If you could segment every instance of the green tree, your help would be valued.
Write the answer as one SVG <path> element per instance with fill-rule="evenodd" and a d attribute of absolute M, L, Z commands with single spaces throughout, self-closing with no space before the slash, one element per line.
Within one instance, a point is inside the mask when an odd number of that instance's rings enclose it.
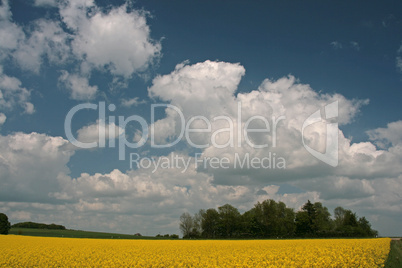
<path fill-rule="evenodd" d="M 372 237 L 376 237 L 378 234 L 379 233 L 371 228 L 371 224 L 369 222 L 365 217 L 360 217 L 358 223 L 359 229 L 360 229 L 363 235 L 363 236 Z"/>
<path fill-rule="evenodd" d="M 291 208 L 287 208 L 285 204 L 283 202 L 279 202 L 278 205 L 278 214 L 279 222 L 278 220 L 279 225 L 278 230 L 278 235 L 282 237 L 284 236 L 289 237 L 294 235 L 295 231 L 295 214 L 293 209 Z"/>
<path fill-rule="evenodd" d="M 218 234 L 218 230 L 217 230 L 220 218 L 219 217 L 219 213 L 214 209 L 210 208 L 205 211 L 200 211 L 201 218 L 201 222 L 202 236 L 206 238 L 215 238 Z"/>
<path fill-rule="evenodd" d="M 321 202 L 317 202 L 313 204 L 315 210 L 314 229 L 315 230 L 317 235 L 322 236 L 324 236 L 328 234 L 333 228 L 333 223 L 331 219 L 331 215 L 328 210 L 325 206 L 323 206 Z"/>
<path fill-rule="evenodd" d="M 299 235 L 306 236 L 313 236 L 315 235 L 317 231 L 316 220 L 317 216 L 317 212 L 315 206 L 308 200 L 309 201 L 305 204 L 304 204 L 301 211 L 297 213 L 296 218 L 296 222 L 297 232 Z"/>
<path fill-rule="evenodd" d="M 218 208 L 219 214 L 219 223 L 218 228 L 219 232 L 222 237 L 229 237 L 238 236 L 238 234 L 240 223 L 240 214 L 237 208 L 236 208 L 229 204 L 226 204 Z"/>
<path fill-rule="evenodd" d="M 263 237 L 263 227 L 261 223 L 258 219 L 256 213 L 256 209 L 255 207 L 241 215 L 241 232 L 243 237 L 255 237 L 255 238 L 259 237 Z"/>
<path fill-rule="evenodd" d="M 7 235 L 9 231 L 10 227 L 11 226 L 9 220 L 8 222 L 8 218 L 5 213 L 0 213 L 0 234 L 2 234 Z"/>
<path fill-rule="evenodd" d="M 295 220 L 296 228 L 296 235 L 299 236 L 303 237 L 306 236 L 311 236 L 312 234 L 312 230 L 311 228 L 309 216 L 307 212 L 305 211 L 298 211 L 296 214 Z"/>

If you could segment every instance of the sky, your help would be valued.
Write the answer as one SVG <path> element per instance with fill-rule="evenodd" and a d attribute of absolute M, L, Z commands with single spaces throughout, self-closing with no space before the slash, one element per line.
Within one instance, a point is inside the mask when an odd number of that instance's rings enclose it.
<path fill-rule="evenodd" d="M 0 212 L 7 214 L 11 223 L 30 221 L 61 224 L 71 229 L 150 235 L 179 233 L 179 217 L 183 212 L 196 213 L 200 209 L 215 208 L 228 203 L 245 212 L 258 202 L 269 199 L 283 202 L 297 211 L 308 200 L 322 203 L 332 212 L 337 205 L 353 211 L 360 217 L 365 216 L 381 236 L 402 236 L 402 108 L 402 3 L 398 1 L 229 1 L 188 1 L 2 0 L 0 7 Z"/>

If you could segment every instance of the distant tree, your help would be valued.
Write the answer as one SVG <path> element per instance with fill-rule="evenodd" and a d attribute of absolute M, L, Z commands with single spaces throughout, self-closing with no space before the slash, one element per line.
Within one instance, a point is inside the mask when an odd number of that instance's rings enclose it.
<path fill-rule="evenodd" d="M 315 210 L 314 229 L 316 233 L 316 235 L 320 236 L 324 236 L 328 234 L 333 228 L 333 222 L 331 218 L 331 215 L 326 207 L 321 204 L 323 203 L 317 202 L 313 204 Z"/>
<path fill-rule="evenodd" d="M 237 208 L 236 208 L 229 204 L 226 204 L 218 208 L 219 216 L 219 224 L 218 231 L 220 235 L 220 236 L 228 238 L 231 237 L 238 235 L 239 228 L 240 224 L 240 216 L 241 216 Z"/>
<path fill-rule="evenodd" d="M 180 216 L 180 229 L 183 235 L 183 238 L 189 238 L 194 227 L 194 222 L 192 217 L 187 211 Z"/>
<path fill-rule="evenodd" d="M 291 208 L 286 207 L 285 203 L 279 201 L 278 205 L 279 211 L 278 209 L 278 214 L 279 222 L 278 220 L 279 226 L 278 230 L 278 235 L 282 237 L 284 236 L 289 237 L 294 235 L 295 231 L 295 213 L 293 209 Z"/>
<path fill-rule="evenodd" d="M 263 237 L 263 229 L 262 225 L 259 221 L 256 214 L 256 209 L 255 207 L 241 215 L 241 231 L 242 237 L 255 237 L 255 238 L 259 237 Z"/>
<path fill-rule="evenodd" d="M 338 207 L 334 209 L 335 223 L 335 228 L 338 228 L 342 226 L 343 224 L 346 211 L 345 209 L 341 207 Z"/>
<path fill-rule="evenodd" d="M 200 216 L 201 214 L 201 222 L 202 236 L 206 238 L 215 238 L 218 234 L 218 230 L 217 230 L 220 218 L 219 217 L 219 213 L 214 209 L 210 208 L 205 211 L 201 211 Z"/>
<path fill-rule="evenodd" d="M 30 222 L 23 222 L 12 225 L 12 227 L 21 228 L 25 228 L 44 229 L 50 229 L 65 230 L 66 228 L 65 226 L 61 225 L 53 224 L 55 223 L 49 224 L 40 223 Z"/>
<path fill-rule="evenodd" d="M 201 210 L 199 212 L 194 214 L 193 219 L 193 226 L 190 237 L 191 236 L 193 238 L 198 238 L 201 236 L 202 232 L 202 215 L 204 212 L 205 211 Z"/>
<path fill-rule="evenodd" d="M 368 220 L 364 217 L 360 218 L 359 217 L 358 225 L 362 233 L 362 236 L 375 237 L 378 235 L 378 232 L 372 229 L 371 226 L 371 225 Z"/>
<path fill-rule="evenodd" d="M 295 220 L 296 228 L 296 235 L 299 236 L 303 237 L 306 236 L 311 236 L 313 232 L 312 228 L 311 227 L 309 216 L 307 212 L 305 211 L 298 211 L 296 214 Z"/>
<path fill-rule="evenodd" d="M 7 235 L 9 231 L 10 227 L 11 226 L 9 220 L 8 222 L 8 218 L 5 213 L 0 213 L 0 234 Z"/>
<path fill-rule="evenodd" d="M 316 207 L 308 199 L 307 203 L 303 205 L 302 210 L 297 213 L 296 216 L 295 223 L 296 221 L 296 231 L 298 235 L 303 236 L 315 236 L 317 232 L 317 224 L 316 226 L 317 212 Z"/>
<path fill-rule="evenodd" d="M 294 219 L 295 215 L 293 209 L 287 208 L 285 204 L 282 202 L 277 203 L 277 202 L 271 199 L 269 200 L 265 200 L 261 203 L 259 202 L 255 205 L 253 213 L 255 217 L 254 228 L 261 229 L 259 236 L 268 237 L 275 237 L 292 236 L 295 230 Z"/>

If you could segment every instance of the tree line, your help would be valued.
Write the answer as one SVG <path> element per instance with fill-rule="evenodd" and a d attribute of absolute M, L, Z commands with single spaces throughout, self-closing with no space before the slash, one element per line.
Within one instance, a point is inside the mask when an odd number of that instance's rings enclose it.
<path fill-rule="evenodd" d="M 210 208 L 206 210 L 202 209 L 193 216 L 186 212 L 180 216 L 180 229 L 184 238 L 204 238 L 208 239 L 227 238 L 272 238 L 323 237 L 376 237 L 378 232 L 372 229 L 368 220 L 364 217 L 358 217 L 353 211 L 338 206 L 334 211 L 334 218 L 332 218 L 327 208 L 319 202 L 311 203 L 310 200 L 304 204 L 300 211 L 295 212 L 295 210 L 286 206 L 283 202 L 277 202 L 270 199 L 255 204 L 253 208 L 241 214 L 238 209 L 229 204 L 218 207 L 218 209 Z"/>
<path fill-rule="evenodd" d="M 61 225 L 53 224 L 55 223 L 49 224 L 40 223 L 30 222 L 20 222 L 22 223 L 17 223 L 12 225 L 11 227 L 14 228 L 27 228 L 40 229 L 44 229 L 61 230 L 65 230 L 66 228 L 65 226 Z"/>

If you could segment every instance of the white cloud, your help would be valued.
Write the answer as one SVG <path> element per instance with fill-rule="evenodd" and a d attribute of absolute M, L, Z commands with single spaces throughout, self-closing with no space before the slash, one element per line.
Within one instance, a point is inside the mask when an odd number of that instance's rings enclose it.
<path fill-rule="evenodd" d="M 49 201 L 48 193 L 58 189 L 58 185 L 57 176 L 61 173 L 70 173 L 66 165 L 74 152 L 70 148 L 67 141 L 60 137 L 51 137 L 44 134 L 34 133 L 27 134 L 19 132 L 6 136 L 0 136 L 0 196 L 2 196 L 2 200 L 15 201 L 21 202 L 38 201 L 46 203 L 52 201 Z"/>
<path fill-rule="evenodd" d="M 395 122 L 388 123 L 386 128 L 379 128 L 372 130 L 368 131 L 367 133 L 369 136 L 370 140 L 374 141 L 376 144 L 383 148 L 387 148 L 391 143 L 393 147 L 399 144 L 402 144 L 402 135 L 401 137 L 402 129 L 402 121 L 397 121 Z"/>
<path fill-rule="evenodd" d="M 12 13 L 11 13 L 8 1 L 3 0 L 0 9 L 0 53 L 1 59 L 7 56 L 8 52 L 16 48 L 19 42 L 25 38 L 25 35 L 21 27 L 12 22 Z"/>
<path fill-rule="evenodd" d="M 6 116 L 4 113 L 0 113 L 0 126 L 4 124 L 6 120 L 7 117 Z"/>
<path fill-rule="evenodd" d="M 87 18 L 87 12 L 92 12 L 96 8 L 95 4 L 93 0 L 69 0 L 65 1 L 61 1 L 59 6 L 61 18 L 65 22 L 67 26 L 75 31 L 78 31 L 81 24 L 83 24 Z"/>
<path fill-rule="evenodd" d="M 159 56 L 161 48 L 160 43 L 153 41 L 150 37 L 150 29 L 146 22 L 146 13 L 134 10 L 127 12 L 126 5 L 113 9 L 107 14 L 103 13 L 97 9 L 92 1 L 79 2 L 75 1 L 69 1 L 67 5 L 62 7 L 60 11 L 64 22 L 76 32 L 72 44 L 75 55 L 83 60 L 95 68 L 102 70 L 108 70 L 113 74 L 129 78 L 135 73 L 143 71 L 149 66 L 153 60 Z M 87 9 L 91 9 L 90 16 L 87 16 Z"/>
<path fill-rule="evenodd" d="M 63 70 L 60 75 L 59 80 L 60 85 L 64 86 L 70 92 L 70 96 L 72 99 L 79 100 L 89 100 L 94 99 L 98 90 L 98 86 L 90 86 L 89 83 L 89 79 L 86 77 L 81 76 L 78 74 L 71 74 L 67 71 Z"/>
<path fill-rule="evenodd" d="M 100 133 L 99 124 L 99 120 L 97 120 L 97 122 L 81 128 L 77 131 L 78 137 L 77 136 L 78 141 L 86 143 L 93 142 L 98 142 L 100 136 L 99 131 Z M 109 140 L 118 138 L 119 136 L 120 135 L 124 133 L 124 129 L 121 128 L 113 123 L 109 123 L 111 124 L 105 124 L 105 139 Z"/>
<path fill-rule="evenodd" d="M 65 62 L 71 53 L 68 43 L 70 35 L 63 31 L 58 22 L 50 20 L 41 19 L 33 21 L 28 27 L 23 28 L 15 23 L 13 21 L 8 1 L 4 1 L 0 7 L 0 37 L 2 41 L 0 44 L 0 59 L 12 58 L 17 62 L 22 69 L 31 71 L 38 74 L 44 57 L 52 64 L 60 64 Z"/>
<path fill-rule="evenodd" d="M 40 68 L 43 63 L 43 57 L 46 56 L 49 62 L 49 63 L 59 65 L 65 63 L 70 56 L 71 50 L 68 44 L 68 42 L 70 35 L 64 32 L 58 23 L 53 21 L 41 19 L 33 22 L 31 28 L 33 29 L 28 33 L 28 37 L 24 40 L 20 40 L 16 49 L 13 53 L 13 57 L 17 60 L 21 68 L 32 71 L 38 74 L 40 72 Z"/>
<path fill-rule="evenodd" d="M 71 209 L 78 212 L 82 215 L 93 215 L 94 213 L 104 215 L 112 214 L 121 216 L 126 215 L 137 215 L 129 219 L 132 227 L 125 227 L 126 219 L 118 220 L 117 225 L 121 228 L 128 228 L 132 230 L 133 226 L 142 233 L 149 232 L 154 234 L 161 230 L 168 232 L 177 232 L 178 228 L 177 220 L 182 212 L 186 211 L 195 212 L 202 208 L 216 207 L 228 203 L 235 205 L 242 211 L 248 210 L 258 201 L 269 198 L 280 200 L 297 207 L 301 206 L 307 199 L 314 200 L 319 200 L 317 193 L 312 192 L 282 195 L 277 193 L 279 187 L 273 185 L 260 188 L 251 186 L 213 185 L 213 178 L 209 175 L 197 172 L 192 164 L 185 174 L 173 167 L 168 169 L 160 169 L 155 172 L 150 169 L 131 170 L 126 173 L 116 170 L 106 174 L 97 173 L 93 175 L 83 173 L 79 178 L 73 179 L 67 177 L 59 178 L 63 194 L 54 192 L 53 196 L 60 196 L 64 201 L 67 196 L 72 203 Z M 155 218 L 155 214 L 166 220 L 158 222 Z M 266 191 L 265 195 L 255 194 L 262 189 Z M 141 223 L 149 221 L 145 226 Z M 100 228 L 94 223 L 94 228 Z M 186 155 L 181 156 L 187 159 Z"/>
<path fill-rule="evenodd" d="M 145 102 L 145 100 L 141 100 L 141 102 L 138 97 L 134 97 L 136 98 L 126 99 L 122 99 L 121 101 L 121 105 L 125 107 L 128 107 L 137 106 L 141 104 L 144 104 Z"/>
<path fill-rule="evenodd" d="M 330 176 L 326 177 L 317 178 L 303 181 L 295 181 L 291 184 L 300 187 L 305 190 L 314 191 L 320 193 L 320 198 L 325 199 L 323 200 L 340 199 L 353 200 L 371 196 L 375 194 L 375 191 L 373 187 L 371 182 L 365 179 L 351 179 L 347 177 L 337 176 Z"/>
<path fill-rule="evenodd" d="M 34 4 L 35 6 L 48 7 L 56 7 L 57 5 L 57 0 L 34 0 Z"/>
<path fill-rule="evenodd" d="M 333 47 L 332 48 L 336 50 L 341 49 L 343 48 L 342 43 L 338 41 L 334 41 L 329 44 Z"/>
<path fill-rule="evenodd" d="M 348 100 L 344 96 L 337 94 L 332 95 L 316 93 L 309 85 L 299 83 L 293 76 L 286 77 L 273 81 L 266 79 L 257 90 L 246 93 L 235 94 L 237 87 L 244 72 L 244 68 L 238 64 L 206 61 L 192 65 L 180 65 L 170 74 L 156 77 L 149 89 L 149 96 L 167 101 L 179 108 L 187 121 L 194 116 L 202 116 L 211 122 L 211 132 L 190 136 L 192 142 L 198 144 L 210 144 L 203 151 L 203 155 L 210 157 L 230 155 L 239 154 L 243 156 L 247 154 L 258 157 L 268 157 L 270 152 L 278 154 L 286 159 L 288 168 L 292 169 L 316 166 L 319 170 L 321 163 L 306 151 L 302 143 L 302 126 L 304 122 L 312 113 L 330 103 L 339 101 L 339 114 L 337 121 L 341 124 L 347 124 L 353 121 L 361 106 L 369 102 L 365 100 Z M 178 137 L 182 128 L 179 114 L 169 107 L 166 111 L 167 116 L 155 122 L 154 127 L 154 134 L 158 144 L 169 142 Z M 260 116 L 267 119 L 270 126 L 270 133 L 250 135 L 253 144 L 268 144 L 266 149 L 255 149 L 247 142 L 243 133 L 246 122 L 254 116 Z M 323 146 L 326 136 L 326 125 L 322 123 L 313 126 L 303 135 L 308 142 L 318 142 L 310 145 Z M 229 127 L 227 120 L 214 120 L 218 116 L 227 116 L 233 124 L 234 131 L 233 136 L 227 131 L 213 137 L 214 131 Z M 248 176 L 258 180 L 264 178 L 266 170 L 251 170 Z M 216 138 L 217 143 L 221 145 L 230 140 L 235 141 L 233 145 L 222 149 L 212 145 L 212 138 Z M 272 129 L 281 115 L 284 119 L 277 123 L 276 138 Z M 341 136 L 340 144 L 349 146 L 350 141 Z M 229 171 L 228 179 L 236 180 L 234 175 Z M 253 127 L 262 128 L 262 120 Z M 237 131 L 240 127 L 240 147 Z M 241 103 L 241 115 L 237 112 Z M 278 181 L 284 176 L 278 175 Z M 275 140 L 277 146 L 273 148 Z"/>
<path fill-rule="evenodd" d="M 11 111 L 16 107 L 14 106 L 19 106 L 23 108 L 26 113 L 31 114 L 34 112 L 34 108 L 33 104 L 29 102 L 30 98 L 30 92 L 25 88 L 20 85 L 22 85 L 21 81 L 14 77 L 10 77 L 2 72 L 2 68 L 0 65 L 0 110 L 5 111 Z"/>

